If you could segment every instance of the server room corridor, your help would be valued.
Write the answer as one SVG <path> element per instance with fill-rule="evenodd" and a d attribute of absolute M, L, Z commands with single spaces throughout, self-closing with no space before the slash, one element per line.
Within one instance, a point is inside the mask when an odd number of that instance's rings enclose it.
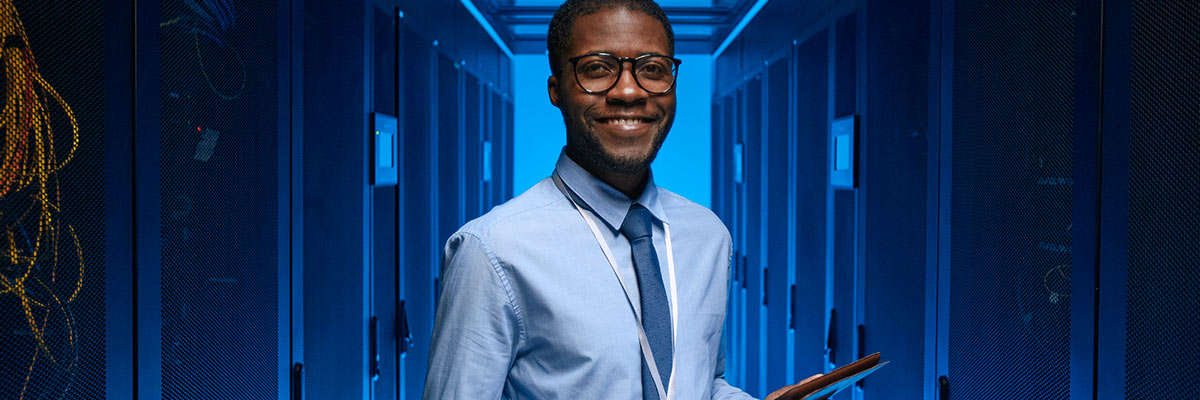
<path fill-rule="evenodd" d="M 0 0 L 0 399 L 623 399 L 655 388 L 642 345 L 668 337 L 679 399 L 755 398 L 878 352 L 888 364 L 832 397 L 833 400 L 1037 400 L 1200 399 L 1200 2 L 1174 1 L 993 0 L 655 0 L 670 21 L 677 65 L 664 76 L 614 55 L 618 87 L 624 70 L 647 96 L 674 98 L 674 123 L 650 167 L 656 192 L 678 194 L 648 209 L 650 241 L 603 217 L 603 207 L 586 204 L 558 219 L 539 221 L 528 214 L 518 223 L 552 225 L 545 250 L 520 254 L 526 260 L 561 252 L 572 261 L 558 263 L 515 263 L 483 250 L 497 286 L 447 285 L 446 267 L 460 253 L 461 228 L 515 200 L 560 195 L 587 203 L 579 178 L 609 193 L 625 192 L 581 162 L 574 177 L 550 180 L 566 144 L 570 114 L 551 103 L 550 22 L 564 0 Z M 621 263 L 641 286 L 648 264 L 666 277 L 662 304 L 640 286 L 622 299 Z M 511 357 L 490 370 L 480 367 L 495 356 L 472 349 L 512 340 Z M 583 0 L 651 18 L 643 0 Z M 620 313 L 594 306 L 578 316 L 540 305 L 617 304 Z M 434 333 L 449 304 L 463 324 Z M 580 231 L 590 246 L 580 251 L 555 247 Z M 607 96 L 570 73 L 580 96 Z M 544 304 L 514 309 L 518 296 L 542 296 Z M 668 314 L 669 335 L 645 321 Z M 559 290 L 527 291 L 534 277 Z M 618 293 L 611 302 L 588 303 L 595 293 Z M 603 353 L 563 351 L 564 342 Z M 557 337 L 527 332 L 563 326 Z M 652 96 L 654 78 L 673 86 Z M 628 326 L 610 323 L 610 313 L 631 320 Z"/>

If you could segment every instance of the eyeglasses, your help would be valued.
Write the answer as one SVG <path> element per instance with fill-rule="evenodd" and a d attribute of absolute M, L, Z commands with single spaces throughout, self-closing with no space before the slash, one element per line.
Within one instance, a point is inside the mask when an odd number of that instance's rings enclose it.
<path fill-rule="evenodd" d="M 623 73 L 623 66 L 627 61 L 633 65 L 633 77 L 638 86 L 649 93 L 660 95 L 670 92 L 673 88 L 677 76 L 678 68 L 682 61 L 672 57 L 654 54 L 647 54 L 634 58 L 620 58 L 608 53 L 593 53 L 569 58 L 566 60 L 572 64 L 576 81 L 585 92 L 592 94 L 603 94 L 614 88 Z"/>

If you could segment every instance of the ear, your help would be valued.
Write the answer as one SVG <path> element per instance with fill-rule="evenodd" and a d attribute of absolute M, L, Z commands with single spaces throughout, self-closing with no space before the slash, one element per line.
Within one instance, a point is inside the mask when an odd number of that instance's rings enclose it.
<path fill-rule="evenodd" d="M 559 97 L 558 84 L 559 84 L 557 76 L 552 75 L 547 79 L 548 93 L 551 102 L 555 107 L 559 107 L 559 102 L 558 95 Z"/>

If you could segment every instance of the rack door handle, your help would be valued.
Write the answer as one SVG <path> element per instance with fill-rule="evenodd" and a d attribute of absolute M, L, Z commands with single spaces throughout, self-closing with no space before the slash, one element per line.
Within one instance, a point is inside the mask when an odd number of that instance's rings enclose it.
<path fill-rule="evenodd" d="M 397 331 L 399 333 L 400 341 L 399 345 L 400 349 L 400 355 L 405 356 L 412 345 L 412 338 L 407 315 L 406 304 L 404 300 L 399 301 L 397 321 L 399 325 Z"/>
<path fill-rule="evenodd" d="M 292 400 L 304 400 L 303 389 L 304 388 L 303 381 L 304 373 L 303 369 L 304 367 L 303 363 L 295 363 L 292 368 L 291 395 Z"/>
<path fill-rule="evenodd" d="M 379 329 L 378 318 L 375 316 L 371 316 L 369 323 L 369 335 L 370 373 L 370 377 L 371 381 L 378 381 L 381 375 L 380 366 L 381 357 L 379 349 Z"/>
<path fill-rule="evenodd" d="M 837 344 L 836 329 L 836 309 L 831 308 L 829 311 L 829 326 L 827 336 L 826 352 L 828 355 L 829 363 L 832 365 L 836 365 L 836 348 Z"/>

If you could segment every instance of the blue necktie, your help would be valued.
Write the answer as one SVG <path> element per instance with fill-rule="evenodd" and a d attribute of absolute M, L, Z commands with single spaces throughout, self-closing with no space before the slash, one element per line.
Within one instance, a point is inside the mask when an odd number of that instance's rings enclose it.
<path fill-rule="evenodd" d="M 630 241 L 634 268 L 637 275 L 637 284 L 640 295 L 640 304 L 642 315 L 642 325 L 653 353 L 655 362 L 665 389 L 669 381 L 673 352 L 671 337 L 672 333 L 670 310 L 657 256 L 652 244 L 652 216 L 648 210 L 635 202 L 629 210 L 620 228 L 620 232 Z M 643 400 L 660 399 L 648 366 L 643 358 L 642 366 Z"/>

